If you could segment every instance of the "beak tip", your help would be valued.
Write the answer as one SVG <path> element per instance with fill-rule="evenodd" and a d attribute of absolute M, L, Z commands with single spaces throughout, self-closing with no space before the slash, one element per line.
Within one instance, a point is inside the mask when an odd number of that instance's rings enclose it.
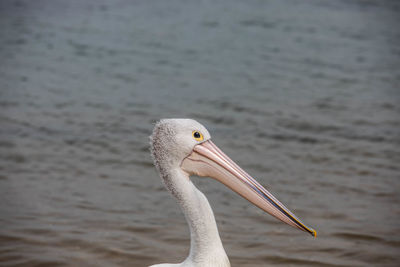
<path fill-rule="evenodd" d="M 311 229 L 312 233 L 311 231 L 311 235 L 315 238 L 317 238 L 317 231 L 313 229 Z"/>

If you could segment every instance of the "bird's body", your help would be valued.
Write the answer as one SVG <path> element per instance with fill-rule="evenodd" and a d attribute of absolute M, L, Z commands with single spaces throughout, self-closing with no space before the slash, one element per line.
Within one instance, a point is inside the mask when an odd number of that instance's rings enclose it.
<path fill-rule="evenodd" d="M 176 199 L 184 214 L 190 230 L 191 242 L 189 255 L 181 264 L 157 264 L 150 267 L 228 267 L 230 264 L 219 235 L 213 212 L 205 195 L 196 188 L 189 178 L 192 174 L 211 177 L 221 182 L 254 204 L 278 218 L 287 223 L 315 235 L 315 231 L 307 227 L 263 187 L 241 169 L 211 142 L 210 135 L 204 126 L 193 120 L 187 119 L 166 119 L 156 124 L 151 139 L 151 149 L 154 162 L 166 187 Z"/>

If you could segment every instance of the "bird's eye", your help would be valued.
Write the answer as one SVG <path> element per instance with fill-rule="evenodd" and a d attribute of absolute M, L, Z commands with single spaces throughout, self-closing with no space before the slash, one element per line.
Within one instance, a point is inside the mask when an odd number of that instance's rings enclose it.
<path fill-rule="evenodd" d="M 202 134 L 198 131 L 193 131 L 192 134 L 193 138 L 198 141 L 202 141 L 204 138 Z"/>

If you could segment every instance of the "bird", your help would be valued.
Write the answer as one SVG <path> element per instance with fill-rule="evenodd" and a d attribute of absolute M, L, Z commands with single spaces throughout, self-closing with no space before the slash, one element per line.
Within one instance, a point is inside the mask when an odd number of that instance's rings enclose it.
<path fill-rule="evenodd" d="M 175 264 L 156 264 L 148 267 L 230 267 L 230 262 L 222 244 L 212 209 L 205 195 L 191 181 L 190 176 L 210 177 L 220 182 L 243 197 L 256 206 L 286 223 L 316 237 L 317 233 L 314 229 L 307 226 L 259 183 L 241 168 L 214 144 L 208 131 L 203 125 L 192 119 L 162 119 L 156 123 L 150 138 L 150 149 L 153 161 L 166 188 L 175 198 L 181 209 L 189 226 L 191 240 L 189 254 L 183 262 Z"/>

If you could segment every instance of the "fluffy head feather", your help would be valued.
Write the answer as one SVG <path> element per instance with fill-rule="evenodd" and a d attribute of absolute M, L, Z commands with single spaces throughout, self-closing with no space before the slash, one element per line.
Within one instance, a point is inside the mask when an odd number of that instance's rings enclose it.
<path fill-rule="evenodd" d="M 158 170 L 163 178 L 167 172 L 175 168 L 179 167 L 184 158 L 191 154 L 193 147 L 199 143 L 203 142 L 210 139 L 210 135 L 206 128 L 195 120 L 189 119 L 163 119 L 156 123 L 152 134 L 150 137 L 151 152 L 155 166 Z M 193 131 L 198 131 L 203 135 L 204 139 L 200 141 L 195 140 L 192 135 Z"/>

